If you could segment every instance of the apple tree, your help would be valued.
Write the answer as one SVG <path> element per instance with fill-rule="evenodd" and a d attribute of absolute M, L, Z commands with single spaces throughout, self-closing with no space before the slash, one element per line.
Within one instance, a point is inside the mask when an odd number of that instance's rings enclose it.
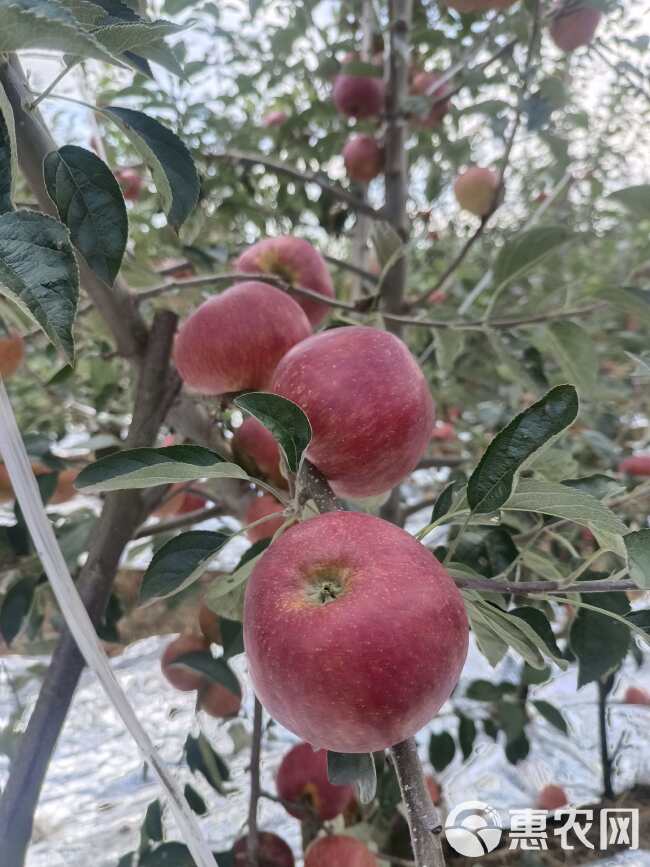
<path fill-rule="evenodd" d="M 421 759 L 438 775 L 482 740 L 496 743 L 514 766 L 528 756 L 532 724 L 541 718 L 570 739 L 563 709 L 537 697 L 535 688 L 572 669 L 579 688 L 596 683 L 604 800 L 615 796 L 615 752 L 608 733 L 607 706 L 617 698 L 616 674 L 630 657 L 641 664 L 650 635 L 649 399 L 648 135 L 643 12 L 626 0 L 417 0 L 196 3 L 186 0 L 9 0 L 0 4 L 0 488 L 0 631 L 5 645 L 25 651 L 58 620 L 51 661 L 0 798 L 0 833 L 10 867 L 24 864 L 41 786 L 85 663 L 92 667 L 162 786 L 144 819 L 140 847 L 125 854 L 119 865 L 206 864 L 293 867 L 296 853 L 257 821 L 262 798 L 276 797 L 302 825 L 305 865 L 445 864 L 444 793 Z M 254 691 L 249 806 L 245 834 L 212 854 L 195 820 L 207 810 L 200 785 L 222 794 L 229 767 L 203 734 L 188 734 L 183 757 L 200 784 L 180 790 L 112 676 L 104 647 L 125 644 L 129 610 L 152 602 L 160 612 L 176 594 L 192 606 L 192 623 L 162 653 L 162 671 L 173 688 L 195 693 L 197 712 L 229 721 L 242 714 L 242 695 Z M 277 796 L 261 791 L 260 759 L 271 719 L 301 738 L 279 769 Z M 518 680 L 462 678 L 469 643 L 495 669 L 506 657 L 517 660 Z M 115 576 L 135 548 L 148 554 L 136 602 L 125 600 Z M 223 549 L 244 536 L 249 542 L 235 570 L 214 572 Z M 566 802 L 566 792 L 551 785 L 537 804 L 552 811 Z M 173 812 L 180 840 L 165 840 L 163 805 Z M 418 736 L 446 705 L 454 722 Z M 245 652 L 249 683 L 243 685 L 230 661 Z M 632 685 L 623 701 L 648 706 L 650 695 Z M 42 50 L 56 71 L 43 84 Z"/>

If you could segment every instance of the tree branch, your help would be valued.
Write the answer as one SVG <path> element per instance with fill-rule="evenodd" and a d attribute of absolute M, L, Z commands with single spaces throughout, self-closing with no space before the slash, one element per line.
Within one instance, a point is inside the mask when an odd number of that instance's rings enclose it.
<path fill-rule="evenodd" d="M 34 811 L 49 762 L 68 711 L 84 662 L 72 636 L 64 629 L 54 652 L 35 706 L 13 762 L 9 779 L 0 800 L 0 837 L 3 841 L 3 855 L 13 867 L 22 866 L 31 834 Z M 81 571 L 77 584 L 82 599 L 95 625 L 100 620 L 109 598 L 115 574 L 123 549 L 145 517 L 143 500 L 138 491 L 119 491 L 108 494 L 93 533 L 87 561 Z M 168 372 L 168 364 L 177 318 L 171 312 L 162 312 L 155 318 L 138 382 L 134 404 L 134 413 L 126 443 L 129 448 L 151 445 L 179 383 L 176 374 Z"/>
<path fill-rule="evenodd" d="M 610 675 L 603 680 L 598 680 L 598 708 L 599 730 L 600 746 L 603 780 L 603 797 L 609 799 L 614 799 L 615 795 L 613 790 L 612 779 L 612 758 L 609 753 L 607 719 L 607 700 L 614 683 L 614 676 Z"/>
<path fill-rule="evenodd" d="M 276 173 L 287 176 L 302 183 L 314 183 L 334 198 L 346 204 L 355 211 L 377 220 L 385 218 L 382 211 L 376 209 L 366 202 L 339 186 L 334 184 L 321 174 L 306 170 L 302 171 L 296 168 L 261 154 L 232 150 L 221 153 L 208 155 L 204 159 L 211 160 L 228 161 L 245 165 L 261 165 Z"/>
<path fill-rule="evenodd" d="M 258 834 L 257 816 L 259 799 L 261 794 L 260 777 L 260 770 L 263 712 L 262 706 L 256 696 L 254 704 L 254 714 L 250 769 L 250 788 L 247 845 L 247 859 L 248 867 L 258 867 L 259 861 Z"/>
<path fill-rule="evenodd" d="M 417 751 L 417 745 L 413 737 L 392 747 L 391 752 L 400 787 L 403 801 L 405 805 L 414 856 L 415 867 L 444 867 L 445 863 L 440 834 L 442 828 L 439 814 L 432 802 L 424 780 L 423 770 Z"/>

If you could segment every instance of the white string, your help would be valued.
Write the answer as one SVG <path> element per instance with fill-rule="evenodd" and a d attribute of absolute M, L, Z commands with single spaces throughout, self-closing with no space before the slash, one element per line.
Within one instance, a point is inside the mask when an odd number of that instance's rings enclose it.
<path fill-rule="evenodd" d="M 114 675 L 68 569 L 45 511 L 40 494 L 4 384 L 0 376 L 0 455 L 4 460 L 12 486 L 36 550 L 68 627 L 89 667 L 97 676 L 107 695 L 167 794 L 170 806 L 181 833 L 198 867 L 215 867 L 215 860 L 181 791 L 162 763 L 152 742 L 139 721 Z"/>

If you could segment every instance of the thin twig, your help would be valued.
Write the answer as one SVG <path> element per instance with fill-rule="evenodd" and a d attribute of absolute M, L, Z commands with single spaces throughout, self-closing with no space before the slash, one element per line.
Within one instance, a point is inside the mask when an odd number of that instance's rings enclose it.
<path fill-rule="evenodd" d="M 582 581 L 564 585 L 556 581 L 544 580 L 528 582 L 515 582 L 463 577 L 456 577 L 455 582 L 459 588 L 464 589 L 500 593 L 514 593 L 520 595 L 539 593 L 568 594 L 579 593 L 622 592 L 639 589 L 637 584 L 631 580 L 611 580 L 603 579 L 591 581 Z"/>
<path fill-rule="evenodd" d="M 422 768 L 414 738 L 410 738 L 392 747 L 391 752 L 407 816 L 413 851 L 415 867 L 444 867 L 445 863 L 441 841 L 441 820 L 438 811 L 433 804 L 425 783 Z"/>
<path fill-rule="evenodd" d="M 52 91 L 73 68 L 75 68 L 79 61 L 72 61 L 70 64 L 65 66 L 61 71 L 47 87 L 44 91 L 39 94 L 36 99 L 31 102 L 26 108 L 26 111 L 31 113 L 37 108 L 41 101 L 51 95 Z"/>
<path fill-rule="evenodd" d="M 211 160 L 229 161 L 246 165 L 261 165 L 276 173 L 290 177 L 302 183 L 314 183 L 334 198 L 345 203 L 358 213 L 364 214 L 376 220 L 384 219 L 383 212 L 330 181 L 324 175 L 308 170 L 301 170 L 261 154 L 232 150 L 216 154 L 206 155 L 204 159 Z"/>
<path fill-rule="evenodd" d="M 213 517 L 219 517 L 227 513 L 222 504 L 217 504 L 205 509 L 199 509 L 165 521 L 160 521 L 156 524 L 142 526 L 132 537 L 134 539 L 145 538 L 154 535 L 173 531 L 189 525 L 200 523 Z"/>
<path fill-rule="evenodd" d="M 254 706 L 254 713 L 250 768 L 250 790 L 248 820 L 247 849 L 247 861 L 248 867 L 258 867 L 258 831 L 257 820 L 258 804 L 261 790 L 260 781 L 260 770 L 263 712 L 262 706 L 256 696 Z"/>

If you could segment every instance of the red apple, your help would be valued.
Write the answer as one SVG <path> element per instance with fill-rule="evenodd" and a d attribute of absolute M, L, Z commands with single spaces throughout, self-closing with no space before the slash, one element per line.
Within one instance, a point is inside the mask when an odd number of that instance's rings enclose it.
<path fill-rule="evenodd" d="M 269 832 L 258 832 L 258 867 L 294 867 L 295 863 L 293 854 L 287 843 L 278 836 Z M 235 843 L 233 848 L 234 860 L 234 867 L 248 867 L 247 848 L 247 838 L 242 838 Z"/>
<path fill-rule="evenodd" d="M 602 17 L 602 12 L 594 7 L 586 4 L 564 8 L 560 8 L 555 14 L 551 22 L 550 29 L 551 38 L 559 49 L 565 52 L 571 52 L 580 47 L 590 44 L 595 34 Z"/>
<path fill-rule="evenodd" d="M 166 647 L 161 659 L 161 668 L 164 675 L 171 685 L 181 691 L 191 691 L 200 688 L 205 682 L 205 676 L 196 671 L 181 665 L 174 665 L 175 661 L 180 657 L 191 652 L 206 652 L 209 648 L 209 642 L 203 637 L 190 634 L 181 634 Z"/>
<path fill-rule="evenodd" d="M 462 13 L 473 13 L 504 9 L 514 4 L 518 0 L 444 0 L 446 5 Z"/>
<path fill-rule="evenodd" d="M 244 638 L 251 678 L 256 693 L 273 718 L 316 748 L 345 752 L 368 752 L 382 750 L 413 735 L 433 718 L 455 688 L 468 650 L 468 623 L 462 598 L 449 574 L 428 550 L 402 529 L 369 514 L 342 511 L 323 514 L 290 528 L 266 550 L 254 568 L 246 590 L 244 613 Z"/>
<path fill-rule="evenodd" d="M 124 169 L 120 169 L 115 172 L 115 176 L 121 188 L 125 200 L 132 201 L 136 201 L 139 199 L 143 184 L 142 175 L 135 169 L 129 167 Z"/>
<path fill-rule="evenodd" d="M 284 124 L 288 117 L 285 111 L 277 110 L 267 113 L 264 117 L 262 122 L 264 127 L 269 128 L 278 127 Z"/>
<path fill-rule="evenodd" d="M 198 704 L 201 710 L 214 718 L 223 719 L 230 718 L 238 714 L 241 706 L 241 697 L 235 694 L 221 684 L 214 682 L 210 682 L 203 685 L 200 689 L 198 700 Z"/>
<path fill-rule="evenodd" d="M 341 786 L 330 784 L 327 773 L 327 754 L 325 750 L 314 751 L 308 743 L 302 743 L 293 747 L 283 758 L 278 771 L 276 782 L 278 796 L 284 801 L 294 805 L 307 805 L 308 809 L 299 806 L 295 807 L 285 805 L 289 814 L 301 820 L 311 812 L 315 814 L 323 821 L 330 821 L 345 811 L 354 796 L 354 788 L 350 786 Z"/>
<path fill-rule="evenodd" d="M 306 852 L 304 863 L 305 867 L 378 867 L 378 861 L 363 842 L 353 837 L 341 835 L 322 836 L 311 843 Z"/>
<path fill-rule="evenodd" d="M 364 134 L 358 134 L 350 137 L 343 148 L 342 154 L 347 173 L 351 180 L 367 184 L 382 172 L 384 163 L 384 155 L 383 150 L 372 135 Z"/>
<path fill-rule="evenodd" d="M 641 454 L 626 458 L 620 462 L 618 468 L 619 472 L 627 474 L 631 476 L 644 477 L 650 476 L 650 454 Z"/>
<path fill-rule="evenodd" d="M 174 360 L 184 384 L 192 391 L 215 395 L 246 390 L 264 390 L 268 388 L 276 365 L 291 347 L 312 333 L 307 318 L 296 302 L 285 293 L 265 283 L 251 281 L 238 284 L 204 302 L 183 324 L 176 337 L 174 349 Z"/>
<path fill-rule="evenodd" d="M 434 805 L 440 805 L 442 798 L 442 790 L 441 785 L 430 775 L 426 775 L 425 781 L 429 794 Z"/>
<path fill-rule="evenodd" d="M 454 427 L 451 423 L 442 421 L 436 421 L 432 435 L 432 439 L 439 441 L 448 441 L 454 439 L 456 435 Z"/>
<path fill-rule="evenodd" d="M 12 485 L 10 480 L 8 471 L 4 463 L 0 463 L 0 503 L 11 501 L 15 499 Z M 31 466 L 33 472 L 36 477 L 52 472 L 52 470 L 45 465 L 32 461 Z"/>
<path fill-rule="evenodd" d="M 360 119 L 378 116 L 382 113 L 384 107 L 385 93 L 385 86 L 381 77 L 349 74 L 342 72 L 335 78 L 333 90 L 333 99 L 336 109 L 343 115 Z"/>
<path fill-rule="evenodd" d="M 554 811 L 558 810 L 563 807 L 567 806 L 569 802 L 566 792 L 560 785 L 550 784 L 544 787 L 538 794 L 536 804 L 536 808 L 541 810 Z"/>
<path fill-rule="evenodd" d="M 449 100 L 450 88 L 448 82 L 444 82 L 440 85 L 435 84 L 443 77 L 438 73 L 421 71 L 414 76 L 411 88 L 412 92 L 419 95 L 425 95 L 431 99 L 432 104 L 428 115 L 415 118 L 420 125 L 431 128 L 438 125 L 442 120 L 449 110 Z"/>
<path fill-rule="evenodd" d="M 198 615 L 198 625 L 201 632 L 206 639 L 211 643 L 222 644 L 222 638 L 220 626 L 220 619 L 218 615 L 209 608 L 205 603 L 201 603 Z"/>
<path fill-rule="evenodd" d="M 334 290 L 327 263 L 318 251 L 306 240 L 290 236 L 262 239 L 244 252 L 236 262 L 235 268 L 241 272 L 255 274 L 273 274 L 291 285 L 307 289 L 329 298 L 334 298 Z M 329 312 L 329 307 L 305 296 L 296 296 L 295 300 L 304 310 L 312 326 L 316 326 L 326 318 Z"/>
<path fill-rule="evenodd" d="M 405 344 L 394 335 L 372 327 L 353 326 L 334 329 L 315 335 L 292 349 L 279 364 L 272 383 L 272 390 L 299 405 L 309 418 L 314 433 L 306 455 L 326 477 L 339 497 L 362 498 L 378 495 L 389 490 L 413 470 L 428 445 L 433 427 L 434 407 L 426 379 Z"/>
<path fill-rule="evenodd" d="M 443 290 L 436 290 L 429 295 L 427 300 L 431 303 L 436 304 L 441 304 L 445 302 L 448 297 L 447 293 Z"/>
<path fill-rule="evenodd" d="M 498 200 L 498 193 L 500 185 L 499 175 L 491 169 L 473 166 L 469 168 L 458 176 L 454 185 L 454 192 L 459 205 L 464 209 L 477 216 L 482 217 L 486 216 L 496 207 Z"/>
<path fill-rule="evenodd" d="M 206 507 L 207 501 L 206 497 L 196 493 L 186 492 L 183 497 L 177 512 L 178 515 L 187 514 L 204 509 Z"/>
<path fill-rule="evenodd" d="M 65 469 L 59 472 L 56 487 L 54 492 L 50 499 L 50 504 L 60 504 L 69 501 L 78 495 L 74 484 L 79 471 L 78 469 Z"/>
<path fill-rule="evenodd" d="M 279 487 L 287 487 L 287 481 L 282 475 L 280 467 L 281 456 L 279 447 L 275 439 L 268 429 L 254 417 L 248 417 L 234 432 L 232 440 L 232 448 L 234 456 L 240 464 L 251 476 L 260 477 Z"/>
<path fill-rule="evenodd" d="M 23 338 L 18 334 L 9 334 L 9 336 L 0 336 L 0 377 L 7 379 L 12 376 L 18 369 L 23 361 L 25 353 L 25 347 Z"/>
<path fill-rule="evenodd" d="M 650 693 L 640 688 L 632 686 L 627 688 L 623 701 L 628 704 L 650 706 Z"/>
<path fill-rule="evenodd" d="M 264 522 L 246 531 L 247 536 L 252 543 L 265 539 L 271 538 L 284 522 L 284 507 L 269 493 L 265 493 L 260 496 L 256 496 L 251 502 L 246 512 L 245 519 L 246 525 L 251 524 L 267 516 L 277 513 L 278 517 Z"/>

